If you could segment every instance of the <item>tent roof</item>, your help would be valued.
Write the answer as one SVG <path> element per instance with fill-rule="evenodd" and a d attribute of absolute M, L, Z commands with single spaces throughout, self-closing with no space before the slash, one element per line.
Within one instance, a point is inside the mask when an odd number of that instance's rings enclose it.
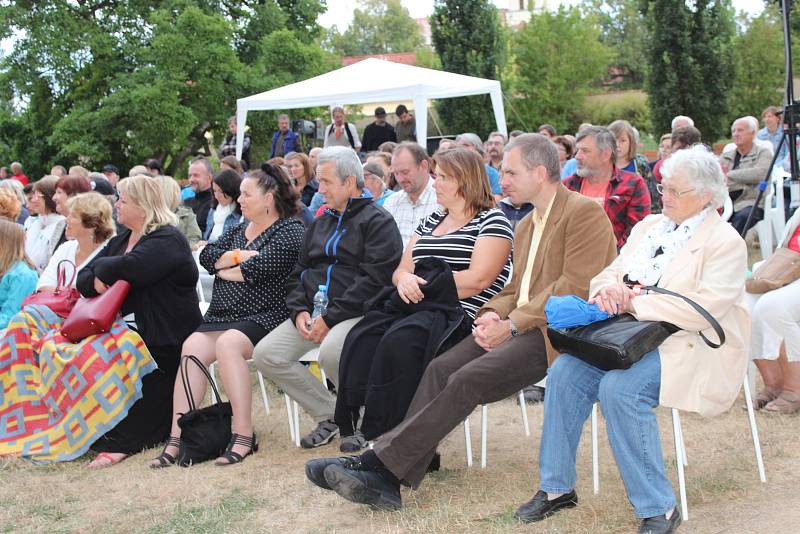
<path fill-rule="evenodd" d="M 431 99 L 485 94 L 493 90 L 500 92 L 500 82 L 496 81 L 396 63 L 373 58 L 364 60 L 309 79 L 262 93 L 238 99 L 238 109 L 243 111 L 296 108 L 404 100 L 422 97 Z"/>

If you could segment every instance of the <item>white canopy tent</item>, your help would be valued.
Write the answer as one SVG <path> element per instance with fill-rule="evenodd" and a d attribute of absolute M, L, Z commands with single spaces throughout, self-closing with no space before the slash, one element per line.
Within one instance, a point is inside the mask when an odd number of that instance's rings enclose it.
<path fill-rule="evenodd" d="M 507 133 L 500 82 L 370 58 L 300 82 L 237 100 L 237 157 L 241 158 L 247 113 L 256 110 L 282 110 L 307 107 L 370 103 L 413 99 L 416 114 L 416 132 L 418 141 L 425 147 L 427 138 L 427 99 L 435 99 L 486 94 L 490 95 L 498 132 Z"/>

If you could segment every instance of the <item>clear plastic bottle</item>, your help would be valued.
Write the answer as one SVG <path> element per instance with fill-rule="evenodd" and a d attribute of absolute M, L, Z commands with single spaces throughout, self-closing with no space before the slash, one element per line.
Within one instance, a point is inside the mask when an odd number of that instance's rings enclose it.
<path fill-rule="evenodd" d="M 314 308 L 311 317 L 312 324 L 316 318 L 325 315 L 327 311 L 328 301 L 327 289 L 326 285 L 319 285 L 318 290 L 313 299 Z"/>

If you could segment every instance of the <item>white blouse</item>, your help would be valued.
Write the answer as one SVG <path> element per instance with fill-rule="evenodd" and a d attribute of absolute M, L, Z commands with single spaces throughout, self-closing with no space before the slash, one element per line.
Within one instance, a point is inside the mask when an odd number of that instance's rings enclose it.
<path fill-rule="evenodd" d="M 57 287 L 58 264 L 63 260 L 70 260 L 74 265 L 78 246 L 77 240 L 71 240 L 65 242 L 56 249 L 46 267 L 40 276 L 37 285 L 37 290 L 43 287 Z M 85 266 L 104 248 L 108 241 L 108 239 L 97 247 L 81 264 L 76 266 L 76 279 L 77 277 L 77 272 Z M 72 276 L 72 268 L 69 264 L 65 264 L 66 281 L 69 281 Z M 74 279 L 71 287 L 75 287 Z"/>
<path fill-rule="evenodd" d="M 41 273 L 47 265 L 60 239 L 66 224 L 65 218 L 61 215 L 56 213 L 45 215 L 40 215 L 36 217 L 29 217 L 25 222 L 26 237 L 25 250 L 28 256 L 34 264 L 38 272 Z"/>

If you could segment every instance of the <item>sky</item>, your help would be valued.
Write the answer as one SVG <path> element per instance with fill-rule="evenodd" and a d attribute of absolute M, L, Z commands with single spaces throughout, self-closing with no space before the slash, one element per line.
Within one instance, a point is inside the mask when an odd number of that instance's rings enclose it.
<path fill-rule="evenodd" d="M 343 31 L 349 24 L 352 19 L 352 11 L 359 6 L 359 2 L 355 0 L 328 0 L 328 10 L 317 21 L 326 28 L 336 25 L 339 31 Z M 401 0 L 402 4 L 408 9 L 412 18 L 420 18 L 429 16 L 433 10 L 433 0 Z M 757 14 L 763 10 L 763 2 L 759 0 L 732 0 L 737 11 L 744 11 L 750 14 Z M 547 4 L 555 8 L 561 3 L 572 5 L 580 3 L 580 0 L 546 0 Z M 493 0 L 494 4 L 500 7 L 506 6 L 510 3 L 517 3 L 506 0 Z"/>

